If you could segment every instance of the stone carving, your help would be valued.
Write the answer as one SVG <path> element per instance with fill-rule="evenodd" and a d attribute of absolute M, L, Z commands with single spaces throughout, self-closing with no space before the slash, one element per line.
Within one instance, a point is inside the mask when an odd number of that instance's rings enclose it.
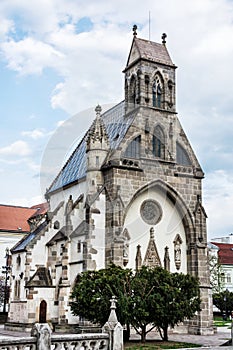
<path fill-rule="evenodd" d="M 151 200 L 145 200 L 141 205 L 140 212 L 141 216 L 144 221 L 145 222 L 150 225 L 155 225 L 161 220 L 162 216 L 162 209 L 158 202 L 154 200 L 150 199 Z"/>
<path fill-rule="evenodd" d="M 49 350 L 51 347 L 51 335 L 52 331 L 48 324 L 46 323 L 36 323 L 33 327 L 31 331 L 31 336 L 33 336 L 37 337 L 37 349 L 40 350 Z"/>
<path fill-rule="evenodd" d="M 128 230 L 125 228 L 123 232 L 123 240 L 124 244 L 123 245 L 123 264 L 125 267 L 128 263 L 129 255 L 129 246 L 130 236 Z"/>
<path fill-rule="evenodd" d="M 182 240 L 179 234 L 177 234 L 174 241 L 173 240 L 174 246 L 174 258 L 176 269 L 179 270 L 181 265 L 181 248 Z"/>
<path fill-rule="evenodd" d="M 154 230 L 153 226 L 150 230 L 150 238 L 149 242 L 145 256 L 144 260 L 143 265 L 151 267 L 160 266 L 161 266 L 161 263 L 157 249 L 154 239 Z"/>
<path fill-rule="evenodd" d="M 108 320 L 105 324 L 102 329 L 102 331 L 107 333 L 110 335 L 109 344 L 109 349 L 114 350 L 122 350 L 124 349 L 123 342 L 123 328 L 121 324 L 118 321 L 115 310 L 116 310 L 116 299 L 114 295 L 111 300 L 111 305 L 110 310 L 111 308 L 110 314 Z"/>

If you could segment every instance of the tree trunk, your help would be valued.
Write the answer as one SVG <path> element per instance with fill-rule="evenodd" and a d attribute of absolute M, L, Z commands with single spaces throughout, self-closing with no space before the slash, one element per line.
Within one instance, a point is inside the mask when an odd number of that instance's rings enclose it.
<path fill-rule="evenodd" d="M 141 330 L 141 342 L 144 343 L 146 342 L 146 325 L 143 325 L 141 328 L 142 332 Z"/>
<path fill-rule="evenodd" d="M 123 333 L 124 339 L 124 341 L 129 341 L 130 335 L 130 325 L 128 322 L 126 325 L 126 328 Z"/>
<path fill-rule="evenodd" d="M 168 341 L 168 327 L 169 326 L 163 328 L 163 339 L 164 341 Z"/>

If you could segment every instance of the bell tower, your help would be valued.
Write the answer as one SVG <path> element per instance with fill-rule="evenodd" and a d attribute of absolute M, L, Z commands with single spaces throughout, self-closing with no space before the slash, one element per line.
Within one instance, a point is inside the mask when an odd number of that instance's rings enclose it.
<path fill-rule="evenodd" d="M 137 37 L 137 26 L 133 25 L 133 40 L 126 66 L 123 72 L 125 75 L 125 90 L 126 112 L 127 112 L 139 106 L 145 106 L 165 111 L 176 112 L 175 89 L 175 71 L 176 67 L 173 63 L 168 52 L 166 45 L 166 39 L 167 35 L 163 32 L 162 37 L 162 43 L 156 43 L 149 40 L 141 39 Z"/>

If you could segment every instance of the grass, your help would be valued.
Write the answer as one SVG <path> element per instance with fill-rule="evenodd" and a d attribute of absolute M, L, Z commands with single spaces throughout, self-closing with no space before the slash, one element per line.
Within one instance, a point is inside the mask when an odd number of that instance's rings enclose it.
<path fill-rule="evenodd" d="M 227 326 L 230 327 L 231 325 L 231 320 L 227 319 L 229 320 L 222 320 L 224 319 L 220 316 L 215 316 L 214 319 L 214 326 L 219 327 L 223 327 Z"/>
<path fill-rule="evenodd" d="M 124 350 L 152 350 L 171 349 L 190 348 L 197 348 L 202 346 L 200 345 L 188 343 L 180 342 L 166 341 L 168 342 L 158 340 L 156 341 L 149 340 L 144 344 L 143 344 L 139 341 L 131 341 L 124 344 Z"/>

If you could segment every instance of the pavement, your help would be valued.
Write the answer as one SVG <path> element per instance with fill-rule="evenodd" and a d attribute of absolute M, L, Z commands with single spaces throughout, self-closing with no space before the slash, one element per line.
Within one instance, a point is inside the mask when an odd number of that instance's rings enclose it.
<path fill-rule="evenodd" d="M 187 334 L 173 333 L 169 333 L 169 340 L 172 341 L 191 343 L 201 345 L 202 347 L 194 349 L 207 349 L 207 348 L 215 350 L 231 349 L 233 350 L 233 346 L 223 346 L 231 337 L 231 329 L 227 327 L 218 327 L 216 333 L 212 335 L 195 335 Z M 9 331 L 4 329 L 4 325 L 0 325 L 0 339 L 7 338 L 21 337 L 25 337 L 30 336 L 30 332 Z M 153 331 L 147 334 L 147 339 L 161 339 L 157 333 Z M 137 339 L 140 337 L 134 333 L 131 338 Z M 185 350 L 184 348 L 181 350 Z"/>
<path fill-rule="evenodd" d="M 233 349 L 233 346 L 224 346 L 231 338 L 231 329 L 227 327 L 218 327 L 216 333 L 212 335 L 196 335 L 172 332 L 168 334 L 169 341 L 172 341 L 189 343 L 201 345 L 201 347 L 197 348 L 195 348 L 196 350 L 205 349 L 221 350 L 226 349 Z M 161 340 L 161 339 L 157 332 L 155 332 L 151 331 L 151 332 L 147 334 L 147 339 L 156 339 Z M 135 334 L 130 337 L 133 339 L 139 339 L 141 338 L 137 335 Z M 181 350 L 185 350 L 184 348 Z"/>

